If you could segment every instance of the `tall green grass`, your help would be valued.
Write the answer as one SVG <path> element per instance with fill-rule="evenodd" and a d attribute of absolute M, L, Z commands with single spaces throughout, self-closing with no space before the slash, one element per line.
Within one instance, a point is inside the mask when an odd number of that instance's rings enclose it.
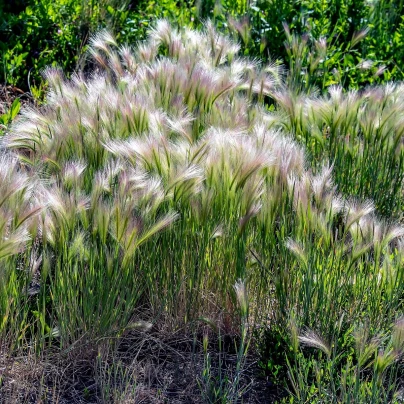
<path fill-rule="evenodd" d="M 403 155 L 402 142 L 403 128 L 401 115 L 403 106 L 401 85 L 392 83 L 383 87 L 375 87 L 356 92 L 344 93 L 340 87 L 331 87 L 324 96 L 308 95 L 297 95 L 292 91 L 280 92 L 275 95 L 278 107 L 274 119 L 274 125 L 282 127 L 293 133 L 296 138 L 307 147 L 312 167 L 317 171 L 326 161 L 334 165 L 334 180 L 340 192 L 349 195 L 373 199 L 380 213 L 386 217 L 402 218 L 403 194 Z"/>

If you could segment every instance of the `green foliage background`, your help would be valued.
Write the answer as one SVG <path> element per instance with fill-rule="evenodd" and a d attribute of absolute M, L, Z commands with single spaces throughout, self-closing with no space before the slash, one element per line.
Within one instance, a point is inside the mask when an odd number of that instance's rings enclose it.
<path fill-rule="evenodd" d="M 393 80 L 403 80 L 403 72 L 401 62 L 404 58 L 403 36 L 404 32 L 403 1 L 391 0 L 289 0 L 240 0 L 236 1 L 220 0 L 178 0 L 153 1 L 149 0 L 101 0 L 97 1 L 71 0 L 18 0 L 12 4 L 0 6 L 0 50 L 1 54 L 0 81 L 25 89 L 32 85 L 39 86 L 41 70 L 46 66 L 59 65 L 68 73 L 77 67 L 91 33 L 103 27 L 107 27 L 112 30 L 120 42 L 132 43 L 144 39 L 150 23 L 157 18 L 167 18 L 177 25 L 197 28 L 207 19 L 212 19 L 223 32 L 233 34 L 242 43 L 244 54 L 265 60 L 279 60 L 293 67 L 295 57 L 300 58 L 299 73 L 303 78 L 303 86 L 307 89 L 315 85 L 322 88 L 338 83 L 350 88 Z M 327 50 L 316 66 L 316 74 L 304 77 L 310 69 L 310 62 L 316 55 L 316 41 L 323 37 L 327 40 Z M 290 54 L 294 33 L 310 45 L 303 54 Z M 366 35 L 360 42 L 352 41 L 362 29 Z M 374 62 L 365 69 L 355 68 L 366 60 Z M 292 36 L 285 36 L 286 23 Z"/>

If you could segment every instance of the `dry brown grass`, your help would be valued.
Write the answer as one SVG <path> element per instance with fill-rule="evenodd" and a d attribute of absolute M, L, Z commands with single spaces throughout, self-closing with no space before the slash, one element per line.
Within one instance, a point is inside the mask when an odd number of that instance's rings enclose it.
<path fill-rule="evenodd" d="M 95 347 L 84 342 L 67 352 L 55 352 L 39 357 L 28 349 L 10 357 L 3 349 L 0 360 L 0 403 L 27 403 L 72 404 L 97 403 L 136 404 L 147 403 L 154 404 L 171 403 L 182 404 L 207 402 L 202 390 L 209 387 L 203 384 L 202 375 L 206 365 L 203 347 L 203 335 L 208 335 L 212 380 L 219 379 L 219 373 L 230 382 L 236 371 L 237 355 L 235 348 L 237 342 L 234 336 L 222 335 L 222 342 L 219 347 L 217 334 L 207 326 L 197 333 L 192 334 L 190 330 L 180 330 L 167 332 L 170 326 L 165 325 L 159 329 L 155 327 L 149 332 L 130 332 L 118 340 L 105 340 Z M 242 402 L 247 403 L 270 402 L 274 402 L 280 392 L 269 381 L 260 375 L 254 355 L 250 355 L 241 376 L 240 391 L 244 391 Z"/>

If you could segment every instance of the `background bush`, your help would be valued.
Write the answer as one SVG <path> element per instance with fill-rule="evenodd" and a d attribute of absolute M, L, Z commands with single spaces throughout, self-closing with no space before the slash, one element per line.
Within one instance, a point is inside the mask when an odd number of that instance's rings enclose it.
<path fill-rule="evenodd" d="M 244 54 L 265 60 L 283 60 L 294 73 L 293 81 L 306 90 L 315 85 L 322 88 L 338 83 L 346 87 L 355 87 L 404 78 L 400 62 L 404 57 L 403 35 L 404 31 L 403 2 L 394 0 L 334 0 L 330 1 L 298 0 L 285 1 L 277 0 L 200 1 L 174 0 L 152 1 L 148 0 L 134 1 L 103 0 L 97 1 L 71 0 L 19 0 L 11 4 L 0 6 L 0 47 L 2 63 L 0 69 L 0 80 L 27 90 L 30 84 L 38 85 L 40 81 L 40 72 L 45 66 L 58 65 L 70 72 L 76 68 L 90 34 L 100 28 L 107 27 L 112 30 L 120 42 L 132 42 L 144 39 L 151 22 L 156 18 L 167 18 L 179 26 L 199 27 L 205 19 L 212 19 L 221 31 L 234 34 L 242 44 Z M 300 37 L 306 46 L 298 47 L 296 39 Z M 317 74 L 312 74 L 315 66 Z"/>

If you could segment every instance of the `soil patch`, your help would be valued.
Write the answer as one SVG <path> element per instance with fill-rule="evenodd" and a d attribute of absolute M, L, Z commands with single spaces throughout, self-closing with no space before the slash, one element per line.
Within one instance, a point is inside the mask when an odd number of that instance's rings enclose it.
<path fill-rule="evenodd" d="M 0 115 L 5 113 L 15 99 L 19 97 L 22 106 L 27 105 L 31 106 L 35 104 L 33 98 L 30 93 L 24 91 L 19 88 L 14 86 L 10 86 L 0 85 Z"/>

